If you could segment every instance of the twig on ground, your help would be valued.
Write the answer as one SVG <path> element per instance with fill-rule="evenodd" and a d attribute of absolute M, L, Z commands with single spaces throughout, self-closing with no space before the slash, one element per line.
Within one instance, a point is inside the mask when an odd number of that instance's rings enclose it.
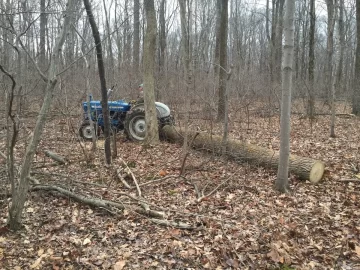
<path fill-rule="evenodd" d="M 183 158 L 181 167 L 180 172 L 180 176 L 182 176 L 184 174 L 185 170 L 185 168 L 186 160 L 189 154 L 189 152 L 187 152 Z"/>
<path fill-rule="evenodd" d="M 167 176 L 162 178 L 156 179 L 140 184 L 139 183 L 139 187 L 147 186 L 148 185 L 159 182 L 163 182 L 172 178 L 178 178 L 178 176 L 176 175 L 169 175 Z M 131 189 L 133 189 L 136 187 L 131 187 Z"/>
<path fill-rule="evenodd" d="M 131 170 L 128 166 L 126 162 L 121 158 L 120 159 L 120 160 L 126 167 L 128 171 L 131 175 L 135 184 L 137 190 L 138 196 L 138 197 L 142 197 L 141 189 L 140 188 L 137 181 L 135 176 Z"/>
<path fill-rule="evenodd" d="M 7 159 L 5 154 L 0 151 L 0 156 L 4 158 L 6 160 Z"/>
<path fill-rule="evenodd" d="M 117 176 L 124 185 L 126 188 L 130 189 L 133 188 L 129 185 L 121 174 L 121 170 L 120 169 L 116 169 L 115 171 Z M 109 185 L 110 187 L 110 184 Z"/>
<path fill-rule="evenodd" d="M 360 179 L 353 178 L 355 179 L 344 179 L 336 180 L 339 182 L 360 182 Z"/>
<path fill-rule="evenodd" d="M 185 170 L 185 166 L 187 158 L 189 154 L 189 151 L 187 150 L 183 158 L 182 165 L 181 164 L 180 174 L 179 174 L 180 176 L 184 174 Z M 189 145 L 190 149 L 191 147 L 191 146 L 196 138 L 196 137 L 201 133 L 197 132 L 192 139 Z"/>
<path fill-rule="evenodd" d="M 194 230 L 199 228 L 192 226 L 191 225 L 180 221 L 176 222 L 174 221 L 164 220 L 154 219 L 154 217 L 151 221 L 156 224 L 164 226 L 168 226 L 177 228 L 181 229 Z"/>
<path fill-rule="evenodd" d="M 223 185 L 229 181 L 236 172 L 231 175 L 225 180 L 221 183 L 214 189 L 209 193 L 207 195 L 203 195 L 203 196 L 197 199 L 197 202 L 200 202 L 206 198 L 210 197 L 211 196 Z"/>

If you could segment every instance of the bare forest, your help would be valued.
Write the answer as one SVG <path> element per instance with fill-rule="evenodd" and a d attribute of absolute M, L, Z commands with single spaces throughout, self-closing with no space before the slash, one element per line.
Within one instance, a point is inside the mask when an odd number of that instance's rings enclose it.
<path fill-rule="evenodd" d="M 360 270 L 360 0 L 24 0 L 1 0 L 0 9 L 0 269 L 270 269 L 274 270 L 321 269 Z"/>

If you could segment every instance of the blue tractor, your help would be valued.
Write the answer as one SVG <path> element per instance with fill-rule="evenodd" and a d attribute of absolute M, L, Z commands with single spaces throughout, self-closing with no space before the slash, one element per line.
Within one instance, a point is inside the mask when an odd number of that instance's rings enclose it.
<path fill-rule="evenodd" d="M 115 101 L 109 101 L 108 103 L 110 118 L 111 131 L 115 132 L 124 130 L 125 135 L 131 140 L 136 141 L 143 141 L 145 137 L 146 133 L 145 113 L 143 100 L 135 101 L 129 103 L 123 100 L 119 100 Z M 94 127 L 91 127 L 88 112 L 88 102 L 82 102 L 83 114 L 83 122 L 79 130 L 79 135 L 86 140 L 92 140 L 94 131 L 97 137 L 104 128 L 104 123 L 101 102 L 93 100 L 90 94 L 90 114 Z M 160 128 L 168 124 L 173 124 L 174 120 L 167 105 L 159 102 L 155 102 L 158 120 Z"/>

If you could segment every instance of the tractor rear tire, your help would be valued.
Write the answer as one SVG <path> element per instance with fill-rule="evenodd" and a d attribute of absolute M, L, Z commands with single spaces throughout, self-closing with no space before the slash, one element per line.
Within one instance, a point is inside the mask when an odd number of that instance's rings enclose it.
<path fill-rule="evenodd" d="M 125 119 L 124 127 L 124 131 L 127 138 L 133 141 L 142 141 L 145 139 L 146 133 L 146 129 L 145 114 L 144 107 L 138 107 L 128 112 Z"/>

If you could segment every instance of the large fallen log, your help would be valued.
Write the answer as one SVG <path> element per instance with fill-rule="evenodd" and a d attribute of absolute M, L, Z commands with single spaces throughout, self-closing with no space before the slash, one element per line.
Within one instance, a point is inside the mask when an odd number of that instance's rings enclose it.
<path fill-rule="evenodd" d="M 279 160 L 279 154 L 273 150 L 246 143 L 238 140 L 230 140 L 225 145 L 226 149 L 225 153 L 227 157 L 237 161 L 249 163 L 277 169 Z M 290 155 L 289 169 L 291 173 L 296 175 L 303 180 L 308 180 L 312 183 L 317 183 L 322 179 L 326 165 L 321 161 L 310 158 L 302 157 L 294 155 Z M 189 141 L 192 142 L 191 147 L 197 150 L 203 150 L 215 153 L 216 154 L 222 154 L 224 147 L 222 143 L 222 137 L 208 134 L 207 133 L 190 131 L 187 136 L 190 136 Z M 161 133 L 162 137 L 169 142 L 178 143 L 183 143 L 184 131 L 181 130 L 172 126 L 168 125 L 162 128 Z"/>

